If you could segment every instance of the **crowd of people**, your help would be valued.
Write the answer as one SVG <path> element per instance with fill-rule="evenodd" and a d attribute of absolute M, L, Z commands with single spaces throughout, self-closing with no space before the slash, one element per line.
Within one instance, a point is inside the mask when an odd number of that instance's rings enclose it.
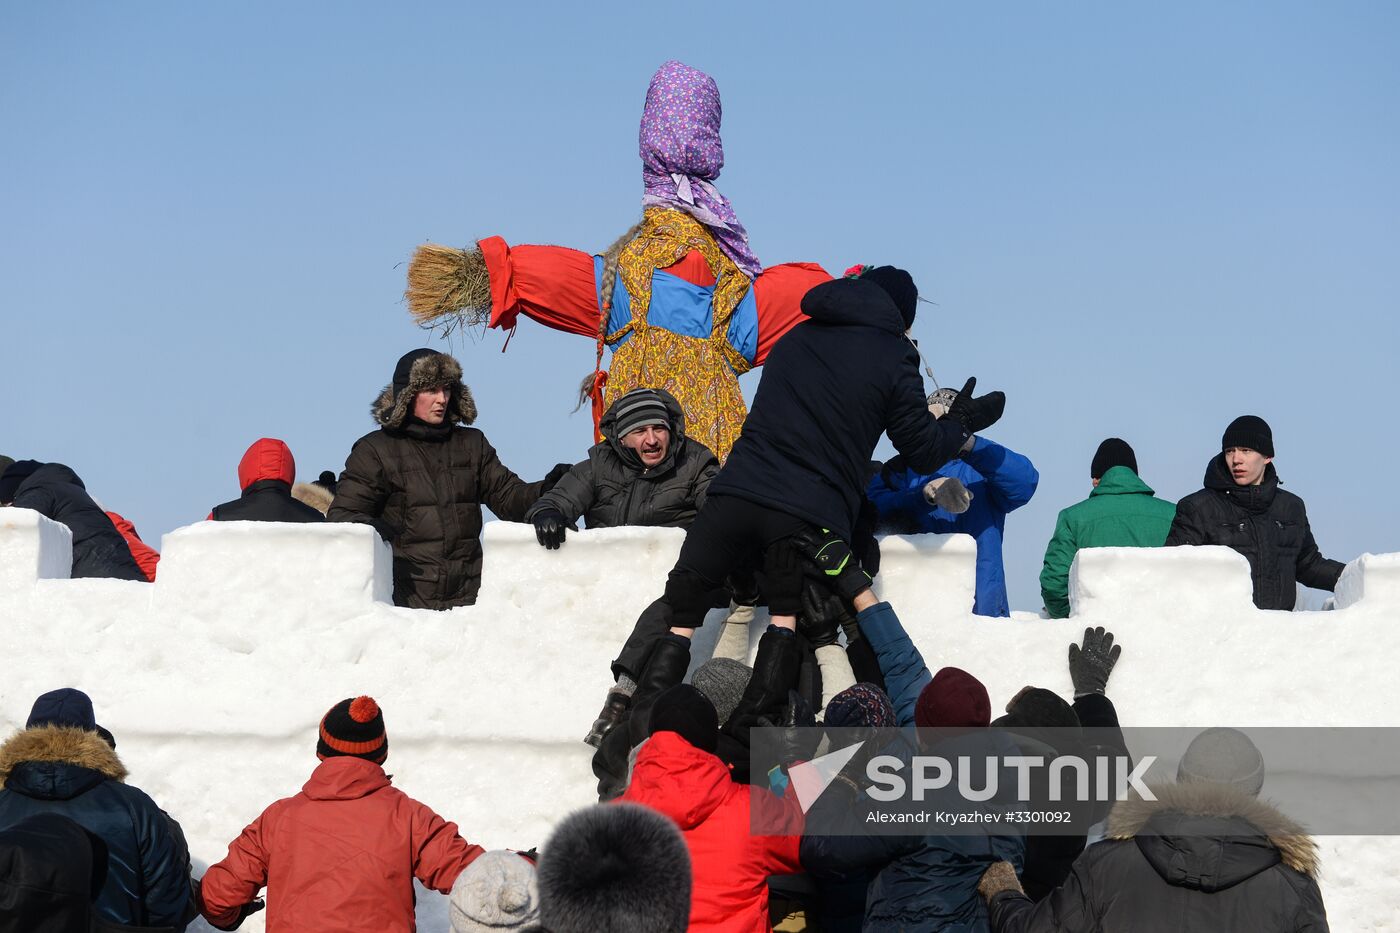
<path fill-rule="evenodd" d="M 502 520 L 532 524 L 542 548 L 566 548 L 571 530 L 636 525 L 686 528 L 677 563 L 619 647 L 603 706 L 587 734 L 600 804 L 565 818 L 540 848 L 485 850 L 390 782 L 385 715 L 371 696 L 344 698 L 321 716 L 312 775 L 298 794 L 271 803 L 196 880 L 179 822 L 133 785 L 87 695 L 66 687 L 37 698 L 25 726 L 0 748 L 0 931 L 182 930 L 197 916 L 223 931 L 262 911 L 271 932 L 414 931 L 414 881 L 451 897 L 452 930 L 622 931 L 1161 931 L 1325 931 L 1315 844 L 1260 797 L 1266 767 L 1246 735 L 1219 728 L 1201 733 L 1155 801 L 1127 798 L 1099 815 L 1098 842 L 1083 827 L 1061 835 L 822 832 L 859 811 L 870 787 L 869 754 L 857 753 L 805 810 L 791 774 L 818 753 L 829 729 L 952 730 L 952 739 L 905 731 L 881 750 L 907 761 L 933 740 L 1013 754 L 1038 729 L 1109 736 L 1108 741 L 1072 740 L 1075 752 L 1099 758 L 1129 755 L 1106 685 L 1122 649 L 1100 628 L 1068 648 L 1072 699 L 1032 685 L 1005 699 L 1002 717 L 975 673 L 948 666 L 933 672 L 891 605 L 875 597 L 880 532 L 969 534 L 977 543 L 975 614 L 1010 615 L 1001 551 L 1007 516 L 1035 495 L 1040 477 L 1030 458 L 985 436 L 1004 413 L 1004 394 L 925 387 L 912 331 L 919 300 L 913 277 L 896 267 L 855 266 L 836 279 L 809 263 L 762 269 L 731 206 L 712 185 L 722 165 L 718 91 L 709 76 L 670 61 L 653 77 L 641 126 L 645 217 L 602 256 L 488 240 L 447 264 L 477 263 L 488 286 L 482 319 L 507 327 L 519 313 L 597 339 L 599 364 L 588 381 L 600 436 L 584 458 L 528 483 L 505 465 L 475 422 L 477 409 L 457 359 L 425 347 L 402 355 L 371 409 L 377 427 L 352 445 L 343 471 L 300 485 L 289 446 L 269 437 L 253 442 L 237 468 L 240 496 L 211 509 L 210 521 L 351 522 L 369 525 L 392 547 L 394 603 L 432 611 L 474 604 L 481 584 L 483 506 Z M 1257 607 L 1292 609 L 1297 583 L 1332 590 L 1343 566 L 1320 556 L 1300 498 L 1279 488 L 1270 426 L 1249 414 L 1228 424 L 1201 489 L 1175 505 L 1155 497 L 1125 440 L 1107 438 L 1090 459 L 1090 496 L 1060 513 L 1039 580 L 1047 615 L 1067 617 L 1069 569 L 1079 548 L 1225 544 L 1249 560 Z M 36 510 L 72 531 L 73 575 L 154 581 L 159 558 L 121 515 L 104 510 L 67 465 L 0 461 L 0 504 Z M 726 607 L 713 655 L 686 681 L 697 627 Z M 787 726 L 777 767 L 754 766 L 755 728 Z M 426 255 L 410 267 L 410 297 L 436 309 Z M 745 413 L 736 375 L 765 366 L 752 408 Z M 749 665 L 749 626 L 764 605 L 770 619 Z M 882 435 L 898 452 L 888 463 L 871 461 Z M 614 348 L 612 379 L 600 370 L 604 346 Z"/>
<path fill-rule="evenodd" d="M 542 547 L 560 549 L 581 520 L 590 528 L 648 524 L 688 529 L 676 566 L 621 648 L 605 705 L 589 734 L 600 805 L 563 821 L 542 849 L 486 851 L 394 786 L 382 768 L 390 749 L 382 711 L 370 696 L 343 699 L 321 717 L 314 770 L 300 794 L 273 803 L 231 842 L 227 856 L 194 880 L 180 824 L 134 786 L 85 694 L 68 687 L 38 697 L 24 728 L 0 747 L 0 864 L 1 930 L 182 929 L 198 915 L 224 931 L 265 909 L 268 930 L 414 930 L 413 881 L 450 896 L 453 929 L 614 930 L 1325 930 L 1316 845 L 1259 797 L 1265 765 L 1247 737 L 1226 729 L 1203 732 L 1155 803 L 1129 798 L 1105 812 L 1101 842 L 1082 832 L 1062 836 L 821 833 L 861 807 L 870 755 L 857 755 L 805 812 L 786 773 L 816 754 L 822 727 L 953 729 L 967 737 L 987 728 L 1109 730 L 1120 737 L 1090 754 L 1128 754 L 1106 686 L 1122 647 L 1100 628 L 1069 648 L 1073 701 L 1032 686 L 1007 699 L 1003 717 L 974 673 L 947 666 L 933 673 L 890 605 L 875 598 L 879 530 L 967 532 L 978 541 L 977 609 L 1007 613 L 1000 549 L 1005 515 L 1034 494 L 1039 477 L 1028 458 L 982 436 L 1002 415 L 1004 396 L 940 390 L 926 398 L 909 332 L 918 295 L 907 272 L 865 267 L 809 291 L 803 306 L 809 317 L 774 347 L 753 408 L 725 463 L 687 434 L 684 407 L 665 389 L 635 388 L 613 401 L 587 458 L 527 484 L 503 465 L 481 431 L 457 360 L 429 349 L 405 354 L 372 409 L 380 427 L 355 443 L 343 472 L 298 489 L 291 450 L 274 438 L 255 441 L 238 466 L 240 497 L 212 508 L 209 520 L 370 523 L 393 547 L 396 603 L 438 610 L 473 603 L 481 577 L 481 508 L 533 525 Z M 1294 580 L 1330 588 L 1342 566 L 1317 554 L 1300 500 L 1278 488 L 1268 424 L 1246 415 L 1227 427 L 1202 489 L 1173 507 L 1140 480 L 1131 446 L 1108 438 L 1091 459 L 1091 496 L 1061 513 L 1041 577 L 1049 616 L 1066 615 L 1064 578 L 1079 547 L 1225 543 L 1249 558 L 1260 607 L 1290 607 Z M 74 574 L 147 578 L 133 545 L 67 466 L 16 461 L 0 474 L 0 498 L 60 520 L 74 531 Z M 800 726 L 780 768 L 754 768 L 750 732 L 757 726 Z M 685 682 L 696 627 L 728 605 L 714 654 Z M 748 628 L 758 604 L 771 619 L 748 665 Z M 900 453 L 886 465 L 869 460 L 882 434 Z M 835 411 L 850 433 L 832 438 L 819 427 Z M 922 749 L 917 736 L 884 751 L 909 757 Z"/>

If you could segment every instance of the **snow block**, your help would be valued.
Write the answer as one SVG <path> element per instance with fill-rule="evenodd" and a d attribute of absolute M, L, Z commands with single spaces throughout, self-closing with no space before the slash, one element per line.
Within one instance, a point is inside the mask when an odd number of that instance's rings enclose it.
<path fill-rule="evenodd" d="M 1220 546 L 1158 548 L 1091 548 L 1079 550 L 1069 571 L 1069 593 L 1072 618 L 1090 621 L 1110 620 L 1126 614 L 1169 617 L 1213 615 L 1253 610 L 1252 584 L 1248 561 L 1234 550 Z"/>
<path fill-rule="evenodd" d="M 1366 553 L 1347 564 L 1335 590 L 1335 605 L 1337 609 L 1345 609 L 1365 602 L 1392 607 L 1400 606 L 1400 554 L 1393 553 L 1378 555 Z"/>
<path fill-rule="evenodd" d="M 392 602 L 392 552 L 370 526 L 344 523 L 203 522 L 180 528 L 163 537 L 156 598 L 159 607 L 209 622 L 228 615 L 227 606 L 239 606 L 241 614 L 274 615 L 294 624 L 311 615 L 346 614 L 366 611 L 373 602 Z"/>
<path fill-rule="evenodd" d="M 976 545 L 973 537 L 963 534 L 947 535 L 917 534 L 884 537 L 880 540 L 881 564 L 875 587 L 876 596 L 897 606 L 919 605 L 921 619 L 956 618 L 971 614 L 975 599 L 976 567 Z"/>
<path fill-rule="evenodd" d="M 72 535 L 67 526 L 49 519 L 34 510 L 11 507 L 0 509 L 0 591 L 32 586 L 40 579 L 67 579 L 71 576 L 72 558 Z"/>
<path fill-rule="evenodd" d="M 317 721 L 335 702 L 364 692 L 383 706 L 395 785 L 459 824 L 465 837 L 490 848 L 540 845 L 563 815 L 595 799 L 589 748 L 581 742 L 612 681 L 608 668 L 641 611 L 659 596 L 685 536 L 675 529 L 612 529 L 571 534 L 558 552 L 542 549 L 528 525 L 492 522 L 484 528 L 484 581 L 477 605 L 441 613 L 397 608 L 390 601 L 390 551 L 367 526 L 201 523 L 166 535 L 157 583 L 39 578 L 67 572 L 67 530 L 19 510 L 0 511 L 0 617 L 7 663 L 0 703 L 0 738 L 23 724 L 34 696 L 63 685 L 87 690 L 136 784 L 183 824 L 199 875 L 270 802 L 297 792 L 314 768 Z M 997 709 L 1028 682 L 1070 696 L 1066 651 L 1089 621 L 1111 627 L 1124 650 L 1107 689 L 1125 724 L 1167 726 L 1400 726 L 1400 682 L 1392 668 L 1400 650 L 1398 555 L 1368 556 L 1351 567 L 1338 598 L 1351 608 L 1334 612 L 1263 612 L 1253 608 L 1244 559 L 1213 548 L 1083 551 L 1073 570 L 1076 619 L 991 619 L 972 615 L 976 547 L 968 537 L 886 537 L 877 593 L 892 603 L 931 668 L 955 664 L 983 680 Z M 1379 905 L 1400 903 L 1400 839 L 1373 837 L 1323 838 L 1323 890 L 1334 929 L 1368 929 Z M 447 933 L 446 898 L 420 890 L 417 927 L 425 933 Z M 691 646 L 695 663 L 708 658 L 723 610 L 715 610 Z M 755 646 L 767 619 L 760 611 L 750 633 Z M 261 914 L 242 926 L 249 933 L 264 930 Z"/>

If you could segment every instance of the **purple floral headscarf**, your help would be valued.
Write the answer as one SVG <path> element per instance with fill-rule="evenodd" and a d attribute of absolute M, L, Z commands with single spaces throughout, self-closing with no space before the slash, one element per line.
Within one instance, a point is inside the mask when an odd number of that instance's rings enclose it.
<path fill-rule="evenodd" d="M 667 61 L 657 70 L 649 86 L 639 132 L 640 155 L 643 163 L 644 206 L 659 206 L 682 210 L 708 227 L 725 254 L 749 277 L 755 278 L 763 267 L 749 247 L 747 233 L 727 199 L 710 183 L 719 176 L 724 160 L 720 128 L 722 112 L 717 83 L 708 75 L 677 61 Z"/>

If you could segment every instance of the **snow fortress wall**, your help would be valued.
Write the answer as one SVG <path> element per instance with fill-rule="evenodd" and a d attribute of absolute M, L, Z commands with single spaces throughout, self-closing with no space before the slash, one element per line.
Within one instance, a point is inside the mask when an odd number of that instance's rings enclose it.
<path fill-rule="evenodd" d="M 313 768 L 318 718 L 339 699 L 367 692 L 384 707 L 395 784 L 460 825 L 464 836 L 489 848 L 538 846 L 561 815 L 594 801 L 589 749 L 580 741 L 609 686 L 608 665 L 640 611 L 659 593 L 684 536 L 674 529 L 618 529 L 572 534 L 560 552 L 541 550 L 528 526 L 493 522 L 486 527 L 484 583 L 478 605 L 440 614 L 391 606 L 389 550 L 367 526 L 205 522 L 165 535 L 157 584 L 66 579 L 71 547 L 67 529 L 26 510 L 0 510 L 0 624 L 5 628 L 5 676 L 0 681 L 0 725 L 6 734 L 22 725 L 34 696 L 60 686 L 78 686 L 92 695 L 100 722 L 113 732 L 132 781 L 173 814 L 185 828 L 199 874 L 270 801 L 295 793 Z M 979 676 L 998 706 L 1028 682 L 1071 695 L 1065 651 L 1087 623 L 1112 628 L 1125 650 L 1108 689 L 1125 723 L 1136 725 L 1400 725 L 1400 681 L 1392 671 L 1400 652 L 1400 554 L 1366 555 L 1347 566 L 1333 612 L 1287 613 L 1253 609 L 1246 561 L 1225 548 L 1083 551 L 1071 571 L 1072 619 L 990 619 L 972 616 L 975 548 L 964 535 L 886 538 L 878 591 L 893 604 L 932 667 L 952 663 Z M 1334 930 L 1398 929 L 1400 839 L 1323 837 L 1324 889 Z M 444 897 L 420 897 L 420 930 L 447 931 Z M 709 657 L 719 613 L 695 638 L 696 664 Z M 243 929 L 262 930 L 257 915 Z"/>

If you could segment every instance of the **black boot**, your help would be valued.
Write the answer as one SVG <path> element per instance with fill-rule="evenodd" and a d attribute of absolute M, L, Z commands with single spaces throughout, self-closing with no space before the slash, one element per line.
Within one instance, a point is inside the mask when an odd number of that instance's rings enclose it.
<path fill-rule="evenodd" d="M 606 701 L 584 740 L 586 744 L 596 748 L 600 747 L 604 737 L 625 719 L 631 704 L 631 696 L 613 688 L 608 692 Z"/>

